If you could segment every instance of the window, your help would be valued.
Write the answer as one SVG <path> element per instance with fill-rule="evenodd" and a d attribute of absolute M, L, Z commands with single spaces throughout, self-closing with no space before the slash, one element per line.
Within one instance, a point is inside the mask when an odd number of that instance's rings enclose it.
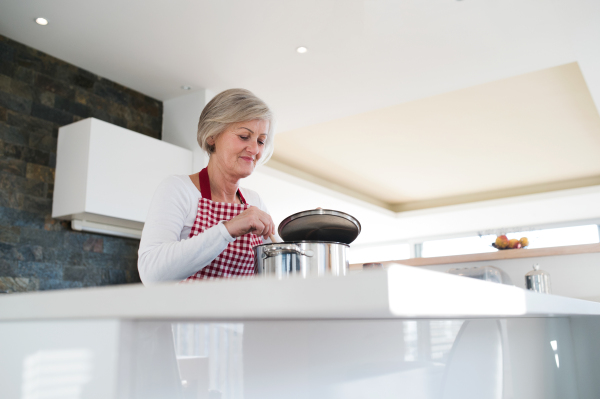
<path fill-rule="evenodd" d="M 530 249 L 598 243 L 599 239 L 599 225 L 587 225 L 557 228 L 520 231 L 506 234 L 509 239 L 527 237 Z M 490 245 L 496 240 L 497 234 L 488 234 L 479 236 L 473 236 L 434 240 L 428 240 L 416 245 L 415 252 L 419 258 L 419 245 L 420 247 L 420 257 L 433 257 L 494 252 L 498 250 Z M 352 246 L 350 250 L 350 263 L 357 264 L 372 262 L 381 262 L 408 259 L 411 257 L 411 244 L 405 242 L 379 245 Z"/>
<path fill-rule="evenodd" d="M 585 225 L 580 226 L 525 231 L 510 233 L 506 234 L 509 239 L 516 238 L 527 237 L 529 241 L 529 249 L 597 243 L 599 242 L 599 230 L 598 225 Z M 431 257 L 492 252 L 498 251 L 490 245 L 495 241 L 497 235 L 484 235 L 467 237 L 426 241 L 422 245 L 422 257 Z"/>
<path fill-rule="evenodd" d="M 521 234 L 521 236 L 528 237 L 530 244 L 527 248 L 541 248 L 572 245 L 590 244 L 599 242 L 599 231 L 597 225 L 586 225 L 584 226 L 576 226 L 572 227 L 548 229 L 511 234 L 506 235 L 509 238 L 521 238 L 515 236 Z"/>
<path fill-rule="evenodd" d="M 432 257 L 481 253 L 498 251 L 490 245 L 495 241 L 496 237 L 495 235 L 485 235 L 483 236 L 474 236 L 439 240 L 425 241 L 422 245 L 422 257 Z"/>

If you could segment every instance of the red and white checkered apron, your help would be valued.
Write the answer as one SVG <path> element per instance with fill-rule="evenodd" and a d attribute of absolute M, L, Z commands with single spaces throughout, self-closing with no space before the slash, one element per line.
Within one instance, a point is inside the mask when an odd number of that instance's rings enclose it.
<path fill-rule="evenodd" d="M 195 280 L 250 276 L 254 274 L 254 256 L 253 247 L 262 243 L 262 237 L 249 233 L 239 237 L 228 245 L 224 251 L 208 265 L 183 281 L 184 282 L 191 282 Z M 206 167 L 199 174 L 200 186 L 202 197 L 199 201 L 196 219 L 191 229 L 190 238 L 201 233 L 222 221 L 228 221 L 250 207 L 247 203 L 238 189 L 238 194 L 242 204 L 236 204 L 213 202 L 210 189 L 210 183 Z"/>

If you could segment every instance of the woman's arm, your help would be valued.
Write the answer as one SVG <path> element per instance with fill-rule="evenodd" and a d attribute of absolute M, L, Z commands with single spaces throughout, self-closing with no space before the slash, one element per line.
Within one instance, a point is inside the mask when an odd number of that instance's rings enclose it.
<path fill-rule="evenodd" d="M 142 282 L 146 285 L 166 281 L 180 281 L 192 275 L 215 259 L 234 239 L 228 232 L 222 222 L 191 238 L 179 240 L 185 221 L 190 211 L 190 198 L 182 181 L 175 177 L 170 177 L 161 183 L 154 195 L 143 231 L 138 254 L 138 268 Z"/>

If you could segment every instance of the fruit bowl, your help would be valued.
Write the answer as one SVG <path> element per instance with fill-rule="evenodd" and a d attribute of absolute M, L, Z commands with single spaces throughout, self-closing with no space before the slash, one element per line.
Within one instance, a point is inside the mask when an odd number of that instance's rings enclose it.
<path fill-rule="evenodd" d="M 496 241 L 492 245 L 493 247 L 499 250 L 513 249 L 517 249 L 526 248 L 529 244 L 527 237 L 523 237 L 519 240 L 515 239 L 508 239 L 505 234 L 497 237 Z"/>

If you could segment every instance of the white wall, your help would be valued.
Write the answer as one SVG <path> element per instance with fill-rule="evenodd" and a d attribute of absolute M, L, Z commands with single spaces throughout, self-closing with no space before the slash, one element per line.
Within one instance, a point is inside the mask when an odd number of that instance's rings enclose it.
<path fill-rule="evenodd" d="M 205 106 L 212 97 L 212 93 L 207 90 L 198 90 L 198 91 L 175 98 L 163 102 L 163 117 L 162 140 L 169 143 L 191 150 L 193 153 L 193 170 L 197 172 L 206 166 L 208 162 L 208 155 L 202 151 L 197 142 L 196 135 L 199 117 L 201 112 Z"/>
<path fill-rule="evenodd" d="M 572 48 L 585 80 L 596 106 L 600 111 L 600 24 L 599 20 L 600 14 L 600 2 L 597 0 L 559 0 L 557 4 L 564 21 L 564 27 L 570 40 Z"/>
<path fill-rule="evenodd" d="M 294 213 L 318 207 L 334 209 L 349 213 L 358 219 L 362 226 L 362 232 L 352 246 L 357 248 L 376 247 L 380 245 L 390 245 L 413 240 L 441 238 L 462 234 L 475 234 L 479 232 L 505 228 L 522 227 L 527 229 L 576 221 L 595 224 L 600 218 L 600 186 L 575 189 L 460 205 L 417 211 L 405 212 L 398 214 L 271 168 L 265 165 L 258 168 L 253 175 L 243 181 L 242 186 L 253 189 L 259 193 L 267 205 L 276 224 L 286 217 Z"/>
<path fill-rule="evenodd" d="M 362 226 L 362 232 L 356 242 L 368 240 L 378 242 L 386 238 L 379 229 L 380 225 L 385 225 L 387 221 L 394 220 L 394 213 L 365 202 L 356 199 L 280 171 L 264 166 L 259 166 L 251 176 L 243 180 L 241 185 L 257 191 L 269 209 L 274 221 L 278 225 L 286 217 L 295 213 L 319 207 L 326 209 L 332 209 L 348 213 L 357 218 Z"/>
<path fill-rule="evenodd" d="M 486 266 L 494 266 L 500 268 L 509 275 L 514 285 L 525 289 L 525 274 L 533 269 L 533 264 L 538 263 L 541 269 L 550 274 L 552 294 L 582 299 L 600 301 L 600 253 L 553 256 L 487 261 L 427 266 L 421 266 L 427 269 L 443 272 L 453 268 L 458 268 Z"/>

